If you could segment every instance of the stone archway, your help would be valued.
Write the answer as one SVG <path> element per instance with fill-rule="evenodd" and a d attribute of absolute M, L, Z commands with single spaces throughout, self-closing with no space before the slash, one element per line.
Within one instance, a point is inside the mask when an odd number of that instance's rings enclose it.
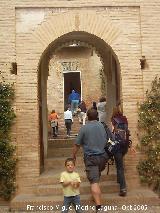
<path fill-rule="evenodd" d="M 134 46 L 130 46 L 130 40 L 124 33 L 120 31 L 119 27 L 115 26 L 108 15 L 104 16 L 97 12 L 93 11 L 82 11 L 64 12 L 54 14 L 50 13 L 38 26 L 26 33 L 17 33 L 17 43 L 16 47 L 17 61 L 17 72 L 18 72 L 16 85 L 17 89 L 17 95 L 16 99 L 17 105 L 17 138 L 19 162 L 18 176 L 19 182 L 19 191 L 22 187 L 24 192 L 26 190 L 33 184 L 35 184 L 35 178 L 40 174 L 40 147 L 39 142 L 41 137 L 39 123 L 40 119 L 39 114 L 41 102 L 38 91 L 38 73 L 41 60 L 44 56 L 49 57 L 49 50 L 54 41 L 58 40 L 63 35 L 73 32 L 84 32 L 88 33 L 94 37 L 95 36 L 99 38 L 114 50 L 113 55 L 114 53 L 116 59 L 118 59 L 117 64 L 120 64 L 121 70 L 119 79 L 121 79 L 120 84 L 120 98 L 122 99 L 125 113 L 132 119 L 133 113 L 136 119 L 136 108 L 135 101 L 143 97 L 142 84 L 142 73 L 138 72 L 140 68 L 138 63 L 140 54 L 140 45 L 135 48 Z M 130 89 L 130 85 L 133 81 L 133 79 L 136 79 L 136 92 Z M 135 132 L 136 128 L 136 121 L 132 120 L 132 126 Z M 128 61 L 133 61 L 130 67 Z M 24 124 L 24 118 L 25 120 L 25 127 Z M 30 163 L 32 160 L 32 166 Z M 132 116 L 130 114 L 132 111 Z"/>
<path fill-rule="evenodd" d="M 114 43 L 114 42 L 120 33 L 120 29 L 113 25 L 109 17 L 108 16 L 108 20 L 99 14 L 98 13 L 96 17 L 93 12 L 89 11 L 87 13 L 82 11 L 81 13 L 71 12 L 66 13 L 62 14 L 56 14 L 51 15 L 43 22 L 41 24 L 33 33 L 34 38 L 36 39 L 35 42 L 40 42 L 41 46 L 41 53 L 44 52 L 43 53 L 40 58 L 46 57 L 46 61 L 50 59 L 47 59 L 49 53 L 51 49 L 55 48 L 61 44 L 60 38 L 64 35 L 69 34 L 69 38 L 68 39 L 66 35 L 66 40 L 71 40 L 69 33 L 73 32 L 77 32 L 77 36 L 80 32 L 86 32 L 93 36 L 93 38 L 99 36 L 97 37 L 101 38 L 101 41 L 105 43 L 109 46 Z M 47 107 L 46 105 L 46 110 L 44 110 L 43 115 L 43 122 L 44 126 L 43 131 L 43 144 L 47 144 L 47 137 L 46 132 L 47 132 L 45 128 L 47 125 L 46 115 L 47 113 Z M 44 92 L 42 104 L 43 106 L 46 101 L 45 100 L 46 95 L 44 94 L 47 93 L 43 91 Z M 44 150 L 45 156 L 47 153 L 47 145 L 44 146 Z M 44 46 L 49 47 L 44 50 L 43 50 Z M 116 60 L 117 58 L 116 54 L 112 51 L 115 56 Z M 117 61 L 117 65 L 119 65 L 118 59 Z M 103 47 L 100 48 L 103 49 Z M 45 84 L 44 81 L 43 84 Z M 67 14 L 67 19 L 66 17 Z M 73 37 L 72 40 L 74 39 Z M 103 55 L 102 58 L 104 57 Z"/>
<path fill-rule="evenodd" d="M 107 97 L 107 104 L 108 102 L 107 113 L 108 122 L 110 125 L 110 120 L 112 109 L 115 104 L 120 101 L 120 73 L 118 60 L 110 46 L 101 39 L 94 35 L 90 34 L 86 32 L 78 31 L 75 31 L 68 33 L 61 36 L 51 43 L 47 49 L 46 49 L 40 64 L 39 70 L 40 88 L 41 94 L 39 94 L 41 104 L 40 105 L 40 116 L 44 122 L 40 124 L 43 126 L 41 134 L 41 140 L 43 136 L 43 141 L 41 145 L 43 147 L 44 144 L 44 155 L 47 156 L 47 143 L 48 139 L 47 134 L 47 117 L 48 109 L 46 97 L 47 97 L 47 85 L 49 65 L 50 58 L 58 51 L 64 47 L 72 43 L 78 43 L 80 48 L 84 47 L 88 47 L 96 52 L 99 57 L 101 62 L 103 66 L 103 71 L 104 75 L 102 80 L 106 85 L 105 91 L 103 91 L 105 96 Z M 52 89 L 55 91 L 51 97 L 49 98 L 54 100 L 51 105 L 55 110 L 54 106 L 59 109 L 59 112 L 63 112 L 63 108 L 64 104 L 60 104 L 60 102 L 57 106 L 54 102 L 59 102 L 59 100 L 55 97 L 59 97 L 58 93 L 56 93 L 56 87 L 58 86 L 59 89 L 63 90 L 62 74 L 62 70 L 56 66 L 55 71 L 57 73 L 57 78 L 53 84 L 54 85 Z M 90 93 L 89 97 L 84 100 L 88 102 L 97 101 L 102 94 L 99 90 L 101 90 L 100 85 L 99 87 L 95 86 L 91 82 L 95 78 L 91 77 L 92 80 L 87 85 L 87 76 L 84 84 L 89 86 L 86 90 L 86 94 L 89 88 L 92 87 L 92 93 Z M 92 70 L 91 74 L 97 76 L 99 70 L 95 74 Z M 59 74 L 58 75 L 57 70 L 59 70 Z M 94 93 L 94 86 L 96 91 Z M 51 108 L 48 110 L 50 111 L 53 109 Z M 82 77 L 84 75 L 82 71 Z M 84 98 L 86 96 L 83 94 Z M 50 88 L 51 90 L 51 83 Z M 101 82 L 98 83 L 101 84 Z M 43 152 L 40 153 L 43 154 Z"/>

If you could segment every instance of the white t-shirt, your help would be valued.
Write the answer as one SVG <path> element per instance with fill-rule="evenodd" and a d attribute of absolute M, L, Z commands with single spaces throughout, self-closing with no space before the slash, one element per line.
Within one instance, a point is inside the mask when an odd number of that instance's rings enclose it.
<path fill-rule="evenodd" d="M 72 172 L 70 173 L 66 171 L 65 171 L 61 173 L 60 179 L 60 183 L 71 181 L 79 182 L 79 183 L 81 182 L 79 174 L 75 172 Z M 74 188 L 70 185 L 69 185 L 65 187 L 63 187 L 63 190 L 64 196 L 75 196 L 80 194 L 79 189 L 80 188 Z"/>
<path fill-rule="evenodd" d="M 64 112 L 64 119 L 69 119 L 73 120 L 72 113 L 70 110 L 68 110 Z"/>

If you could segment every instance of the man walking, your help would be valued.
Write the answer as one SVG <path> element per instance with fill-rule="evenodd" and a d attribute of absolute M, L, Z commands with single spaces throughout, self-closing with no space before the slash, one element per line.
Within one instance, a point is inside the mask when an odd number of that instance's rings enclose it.
<path fill-rule="evenodd" d="M 88 118 L 88 122 L 86 125 L 82 126 L 76 139 L 73 150 L 73 158 L 76 159 L 76 155 L 80 147 L 81 146 L 82 146 L 84 155 L 84 161 L 86 169 L 86 174 L 89 181 L 91 185 L 91 192 L 95 202 L 96 206 L 96 212 L 101 209 L 101 190 L 99 184 L 101 173 L 105 168 L 106 163 L 108 159 L 108 155 L 106 153 L 104 149 L 106 142 L 106 137 L 107 137 L 103 124 L 97 121 L 97 111 L 94 109 L 89 109 L 87 113 Z"/>
<path fill-rule="evenodd" d="M 71 106 L 72 115 L 75 115 L 77 113 L 78 105 L 80 102 L 80 97 L 79 93 L 78 93 L 74 90 L 72 90 L 72 91 L 68 98 L 68 103 L 72 105 Z"/>

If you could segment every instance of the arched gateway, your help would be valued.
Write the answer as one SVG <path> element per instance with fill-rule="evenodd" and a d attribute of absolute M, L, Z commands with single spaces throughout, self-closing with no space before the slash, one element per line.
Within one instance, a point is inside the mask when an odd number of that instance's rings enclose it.
<path fill-rule="evenodd" d="M 63 113 L 64 107 L 67 103 L 68 96 L 72 89 L 76 89 L 81 94 L 81 98 L 85 100 L 87 106 L 91 106 L 93 101 L 98 101 L 100 96 L 105 95 L 107 98 L 107 106 L 108 122 L 111 115 L 111 111 L 113 106 L 120 101 L 120 80 L 119 65 L 117 62 L 117 58 L 111 48 L 103 40 L 92 34 L 80 31 L 74 31 L 61 36 L 50 44 L 43 54 L 39 67 L 39 82 L 40 114 L 41 127 L 42 125 L 41 138 L 43 138 L 42 147 L 44 144 L 44 155 L 47 156 L 47 115 L 54 107 L 59 113 Z"/>
<path fill-rule="evenodd" d="M 121 32 L 119 28 L 113 24 L 108 16 L 102 16 L 101 14 L 88 11 L 74 11 L 54 14 L 50 13 L 45 18 L 38 27 L 26 34 L 21 33 L 17 34 L 17 62 L 18 68 L 17 85 L 17 95 L 16 99 L 17 103 L 17 139 L 19 162 L 18 176 L 19 190 L 25 191 L 29 191 L 32 185 L 36 184 L 36 179 L 39 175 L 41 166 L 43 166 L 43 160 L 47 152 L 47 80 L 51 70 L 49 64 L 53 57 L 65 48 L 73 48 L 77 47 L 82 53 L 84 49 L 88 48 L 90 55 L 88 59 L 90 62 L 93 54 L 103 70 L 103 78 L 99 80 L 105 81 L 105 91 L 103 91 L 107 98 L 108 108 L 107 114 L 110 116 L 112 107 L 119 100 L 123 101 L 124 111 L 130 119 L 136 112 L 136 101 L 144 95 L 141 87 L 142 73 L 138 73 L 137 58 L 140 56 L 134 58 L 128 55 L 132 50 L 132 54 L 137 53 L 140 47 L 131 49 L 130 45 L 129 38 L 125 37 L 125 33 Z M 135 102 L 135 95 L 130 92 L 130 79 L 129 75 L 139 75 L 139 83 L 136 89 L 136 97 L 138 97 Z M 137 70 L 133 74 L 132 70 L 136 67 L 129 67 L 129 61 L 131 57 L 133 65 L 137 66 Z M 81 82 L 83 90 L 85 91 L 85 82 L 91 81 L 89 77 Z M 98 88 L 97 94 L 101 96 L 101 89 L 96 79 L 95 81 Z M 130 123 L 134 131 L 136 130 L 136 121 Z M 60 103 L 60 108 L 63 110 L 65 98 Z M 64 81 L 64 70 L 62 69 L 60 74 Z M 97 71 L 96 66 L 93 70 L 92 78 Z M 73 70 L 81 72 L 83 76 L 84 70 Z M 87 92 L 81 92 L 82 98 Z M 66 61 L 61 60 L 60 66 Z M 21 46 L 22 41 L 24 45 L 22 50 Z M 55 89 L 60 86 L 58 82 Z M 61 90 L 64 98 L 64 90 Z M 93 93 L 88 93 L 89 96 Z M 57 100 L 57 97 L 52 96 Z M 67 62 L 73 62 L 68 60 Z M 59 71 L 61 68 L 57 68 Z"/>

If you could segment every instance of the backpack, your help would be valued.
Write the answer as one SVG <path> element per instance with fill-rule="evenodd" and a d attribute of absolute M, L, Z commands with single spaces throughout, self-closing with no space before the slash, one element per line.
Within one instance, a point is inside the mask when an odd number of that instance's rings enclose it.
<path fill-rule="evenodd" d="M 119 142 L 115 140 L 114 135 L 109 128 L 103 121 L 102 123 L 106 132 L 107 137 L 106 138 L 106 144 L 104 148 L 107 154 L 109 159 L 108 158 L 107 169 L 107 176 L 109 173 L 109 166 L 114 164 L 114 154 L 120 149 L 119 144 Z"/>
<path fill-rule="evenodd" d="M 114 132 L 112 133 L 108 126 L 103 122 L 102 124 L 103 124 L 105 130 L 107 135 L 105 148 L 104 148 L 109 157 L 109 160 L 107 166 L 107 176 L 109 173 L 109 166 L 114 164 L 114 156 L 117 152 L 121 151 L 124 156 L 127 152 L 129 147 L 131 146 L 132 142 L 129 138 L 130 134 L 128 127 L 127 117 L 126 119 L 125 115 L 123 119 L 117 119 L 114 118 L 115 123 L 116 123 L 114 128 Z"/>
<path fill-rule="evenodd" d="M 51 126 L 52 128 L 57 126 L 57 120 L 51 120 Z"/>
<path fill-rule="evenodd" d="M 103 124 L 105 130 L 107 135 L 106 140 L 105 150 L 109 157 L 109 159 L 112 159 L 114 155 L 119 149 L 120 148 L 119 146 L 119 142 L 115 140 L 114 134 L 113 134 L 107 125 L 103 122 L 102 124 Z"/>
<path fill-rule="evenodd" d="M 118 116 L 113 118 L 115 124 L 114 125 L 114 132 L 113 132 L 115 136 L 115 140 L 119 142 L 120 148 L 122 152 L 123 156 L 124 155 L 128 152 L 128 148 L 131 146 L 132 142 L 129 137 L 130 137 L 130 132 L 128 128 L 128 122 L 126 117 L 122 115 L 123 116 Z"/>

